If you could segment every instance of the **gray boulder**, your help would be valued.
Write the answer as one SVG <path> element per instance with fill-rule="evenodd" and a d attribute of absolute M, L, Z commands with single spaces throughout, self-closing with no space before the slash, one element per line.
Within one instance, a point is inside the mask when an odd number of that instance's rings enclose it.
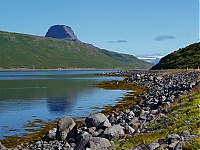
<path fill-rule="evenodd" d="M 77 128 L 76 124 L 72 118 L 67 116 L 68 117 L 61 118 L 58 122 L 57 127 L 56 138 L 59 140 L 65 141 L 63 140 L 71 138 L 75 139 L 77 135 Z"/>
<path fill-rule="evenodd" d="M 124 136 L 125 133 L 124 132 L 123 128 L 119 125 L 116 125 L 112 126 L 106 129 L 105 130 L 103 133 L 102 137 L 104 137 L 110 140 L 117 139 Z"/>
<path fill-rule="evenodd" d="M 156 142 L 154 142 L 148 145 L 147 146 L 148 150 L 154 150 L 158 148 L 159 148 L 160 144 Z"/>
<path fill-rule="evenodd" d="M 106 116 L 102 113 L 99 113 L 92 115 L 86 118 L 85 121 L 87 128 L 94 127 L 105 127 L 103 126 L 108 127 L 112 125 L 110 123 Z"/>
<path fill-rule="evenodd" d="M 85 131 L 84 130 L 81 134 L 80 132 L 76 138 L 76 141 L 80 141 L 79 140 L 88 138 L 92 137 L 92 135 Z"/>
<path fill-rule="evenodd" d="M 95 148 L 93 149 L 100 150 L 107 150 L 110 146 L 111 148 L 111 145 L 109 141 L 107 139 L 98 137 L 89 137 L 91 138 L 86 138 L 79 141 L 76 145 L 75 150 L 80 150 L 89 148 L 90 149 Z"/>

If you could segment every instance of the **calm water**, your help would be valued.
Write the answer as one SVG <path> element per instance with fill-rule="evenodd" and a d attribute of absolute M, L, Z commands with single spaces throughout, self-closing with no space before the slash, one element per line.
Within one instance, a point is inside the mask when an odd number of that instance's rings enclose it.
<path fill-rule="evenodd" d="M 123 80 L 119 77 L 113 77 L 95 76 L 96 73 L 109 72 L 111 71 L 96 71 L 40 71 L 18 72 L 0 72 L 0 139 L 6 136 L 22 133 L 24 132 L 22 126 L 29 120 L 33 121 L 36 117 L 43 120 L 59 118 L 64 116 L 79 117 L 85 117 L 92 113 L 99 112 L 104 106 L 118 102 L 121 98 L 127 91 L 115 90 L 105 90 L 100 88 L 96 88 L 93 84 L 106 80 Z M 100 107 L 101 109 L 95 109 Z"/>

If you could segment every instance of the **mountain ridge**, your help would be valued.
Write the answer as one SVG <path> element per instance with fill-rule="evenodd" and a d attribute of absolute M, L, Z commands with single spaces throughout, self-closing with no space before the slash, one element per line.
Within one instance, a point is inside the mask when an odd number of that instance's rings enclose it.
<path fill-rule="evenodd" d="M 148 69 L 152 67 L 152 65 L 143 61 L 136 59 L 136 63 L 129 62 L 129 63 L 118 60 L 107 55 L 101 52 L 101 49 L 94 46 L 90 44 L 80 42 L 61 39 L 32 35 L 0 31 L 0 53 L 1 51 L 0 60 L 0 68 L 4 69 L 13 68 L 26 68 L 45 69 L 68 68 L 118 68 L 143 69 Z M 118 53 L 121 58 L 125 57 Z M 127 57 L 132 57 L 132 55 L 128 55 Z"/>

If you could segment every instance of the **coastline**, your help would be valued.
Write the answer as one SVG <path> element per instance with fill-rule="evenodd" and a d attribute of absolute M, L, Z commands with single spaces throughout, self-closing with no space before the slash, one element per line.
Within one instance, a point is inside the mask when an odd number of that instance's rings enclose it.
<path fill-rule="evenodd" d="M 7 69 L 3 68 L 0 68 L 0 72 L 7 71 L 69 71 L 67 70 L 72 71 L 70 70 L 74 71 L 73 70 L 79 71 L 78 70 L 84 71 L 85 69 L 86 71 L 93 70 L 109 70 L 113 71 L 111 70 L 116 71 L 121 69 L 119 68 L 62 68 L 48 69 L 37 69 L 23 68 L 11 68 Z"/>
<path fill-rule="evenodd" d="M 144 86 L 146 86 L 149 88 L 151 88 L 150 83 L 156 82 L 154 83 L 156 84 L 160 84 L 160 81 L 162 81 L 162 78 L 159 76 L 154 76 L 148 75 L 148 73 L 147 72 L 145 76 L 144 74 L 146 73 L 142 72 L 138 73 L 138 71 L 135 75 L 135 77 L 133 73 L 132 77 L 128 77 L 126 80 L 128 84 L 132 83 Z M 130 115 L 130 111 L 134 111 L 133 112 L 136 116 L 136 112 L 139 111 L 140 113 L 143 112 L 141 117 L 141 114 L 137 117 L 139 121 L 140 119 L 142 124 L 143 122 L 143 121 L 148 110 L 144 110 L 146 109 L 146 107 L 142 108 L 142 107 L 144 104 L 144 100 L 140 99 L 139 99 L 137 103 L 131 106 L 134 108 L 123 110 L 122 112 L 124 113 L 116 113 L 112 112 L 121 118 L 123 118 L 123 114 Z M 136 128 L 133 129 L 135 130 L 132 134 L 136 136 L 141 136 L 146 133 L 150 135 L 152 134 L 146 131 L 146 127 L 144 126 L 143 128 L 142 126 L 138 129 L 141 131 L 137 132 L 136 133 Z M 176 103 L 175 99 L 171 99 L 172 101 L 173 102 L 164 101 L 159 104 L 159 107 L 162 103 L 164 104 L 166 103 L 167 105 L 171 103 Z M 157 107 L 158 103 L 157 100 L 153 101 L 153 107 Z M 163 113 L 165 112 L 165 109 L 162 109 L 158 111 L 161 111 L 162 113 L 158 115 L 162 115 L 161 114 L 165 116 L 167 114 Z M 111 123 L 110 117 L 116 117 L 110 114 L 108 118 Z M 187 93 L 182 92 L 184 93 L 181 92 L 181 96 L 184 95 L 189 94 L 186 92 Z M 124 75 L 128 75 L 127 74 L 126 70 L 125 72 L 120 72 L 123 73 Z M 179 74 L 182 76 L 186 74 L 187 76 L 187 73 L 181 73 L 183 74 Z M 120 121 L 120 125 L 123 126 L 123 119 L 121 123 Z M 176 98 L 177 100 L 180 98 L 177 94 L 178 97 Z M 173 76 L 169 76 L 169 77 L 173 79 Z M 139 109 L 138 109 L 138 105 L 141 108 Z M 177 84 L 178 88 L 180 85 Z M 143 81 L 144 82 L 139 82 L 139 81 Z M 187 82 L 183 83 L 186 84 L 187 84 Z M 124 142 L 120 143 L 123 144 L 124 144 Z M 191 92 L 190 90 L 187 92 Z M 160 119 L 162 120 L 162 116 Z M 172 74 L 175 75 L 176 77 L 176 74 Z M 192 77 L 192 74 L 191 76 L 188 77 Z M 143 111 L 139 110 L 142 109 Z M 168 76 L 167 74 L 166 78 Z M 164 96 L 163 99 L 165 99 Z M 157 109 L 158 108 L 154 109 L 157 110 Z M 155 143 L 158 144 L 160 143 Z M 155 78 L 155 82 L 154 80 Z M 137 107 L 135 107 L 136 105 Z M 116 124 L 115 122 L 114 124 Z M 152 130 L 154 130 L 153 128 Z M 188 79 L 189 81 L 189 78 Z M 145 81 L 146 80 L 148 81 Z"/>

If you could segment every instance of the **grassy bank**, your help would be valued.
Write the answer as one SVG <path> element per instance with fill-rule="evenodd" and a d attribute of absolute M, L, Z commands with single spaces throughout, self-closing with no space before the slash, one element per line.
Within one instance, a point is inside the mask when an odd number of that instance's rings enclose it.
<path fill-rule="evenodd" d="M 139 145 L 143 143 L 147 143 L 146 144 L 150 143 L 159 139 L 163 139 L 169 134 L 180 134 L 182 130 L 187 130 L 192 134 L 200 134 L 200 108 L 196 105 L 200 104 L 200 88 L 197 89 L 196 88 L 192 94 L 186 95 L 180 99 L 168 108 L 169 112 L 168 113 L 168 118 L 166 119 L 161 120 L 160 122 L 151 124 L 148 129 L 149 133 L 148 131 L 146 134 L 139 135 L 134 137 L 128 138 L 122 142 L 120 141 L 121 142 L 117 141 L 118 145 L 117 149 L 120 150 L 138 146 Z M 200 137 L 197 137 L 199 138 L 187 142 L 186 146 L 185 144 L 185 149 L 192 150 L 200 149 Z M 153 131 L 154 129 L 154 132 L 150 132 Z"/>

